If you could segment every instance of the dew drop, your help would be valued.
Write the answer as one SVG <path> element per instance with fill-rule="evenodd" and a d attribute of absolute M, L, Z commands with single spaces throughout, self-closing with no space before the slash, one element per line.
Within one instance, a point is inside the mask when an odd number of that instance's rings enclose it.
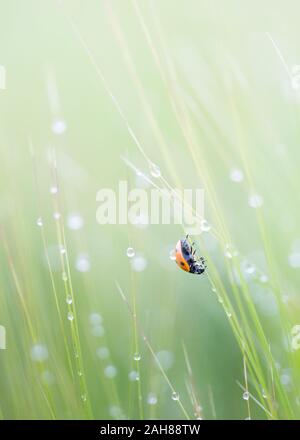
<path fill-rule="evenodd" d="M 36 222 L 39 227 L 42 227 L 43 226 L 43 222 L 41 217 L 40 216 L 37 220 L 37 222 Z"/>
<path fill-rule="evenodd" d="M 81 254 L 83 255 L 79 255 L 76 259 L 75 266 L 78 271 L 84 273 L 89 271 L 91 266 L 91 264 L 88 256 Z"/>
<path fill-rule="evenodd" d="M 107 347 L 100 347 L 98 348 L 97 348 L 96 352 L 97 356 L 101 359 L 107 359 L 109 356 L 109 351 Z"/>
<path fill-rule="evenodd" d="M 201 226 L 200 227 L 202 232 L 206 232 L 210 231 L 211 227 L 207 221 L 208 220 L 203 219 L 201 222 Z"/>
<path fill-rule="evenodd" d="M 60 252 L 62 255 L 66 254 L 66 250 L 62 245 L 60 248 Z"/>
<path fill-rule="evenodd" d="M 268 276 L 264 274 L 262 274 L 259 279 L 261 281 L 259 282 L 266 283 L 268 282 Z"/>
<path fill-rule="evenodd" d="M 150 392 L 147 397 L 147 403 L 150 405 L 156 405 L 158 400 L 156 394 L 152 392 Z"/>
<path fill-rule="evenodd" d="M 218 302 L 222 304 L 223 303 L 223 299 L 220 297 L 218 297 Z"/>
<path fill-rule="evenodd" d="M 234 182 L 238 183 L 242 181 L 243 181 L 244 177 L 242 170 L 238 169 L 233 169 L 230 173 L 230 179 Z"/>
<path fill-rule="evenodd" d="M 232 317 L 232 313 L 231 312 L 227 310 L 226 313 L 227 317 L 230 318 Z"/>
<path fill-rule="evenodd" d="M 74 320 L 74 316 L 72 312 L 68 312 L 67 317 L 70 322 L 72 322 Z"/>
<path fill-rule="evenodd" d="M 82 377 L 83 375 L 82 371 L 78 371 L 77 373 L 79 377 Z"/>
<path fill-rule="evenodd" d="M 102 322 L 102 316 L 100 314 L 96 312 L 92 312 L 89 317 L 89 321 L 92 326 L 96 326 L 101 324 Z"/>
<path fill-rule="evenodd" d="M 152 161 L 149 166 L 150 172 L 150 173 L 153 177 L 158 178 L 161 176 L 161 172 L 159 167 L 155 164 Z"/>
<path fill-rule="evenodd" d="M 140 361 L 141 359 L 141 354 L 136 352 L 135 354 L 134 352 L 133 359 L 136 361 Z"/>
<path fill-rule="evenodd" d="M 82 394 L 81 396 L 81 400 L 84 402 L 88 401 L 87 400 L 87 398 L 86 394 Z"/>
<path fill-rule="evenodd" d="M 139 373 L 137 371 L 133 370 L 132 372 L 131 370 L 128 376 L 129 380 L 132 381 L 138 381 L 140 380 Z"/>
<path fill-rule="evenodd" d="M 62 279 L 65 283 L 68 279 L 68 277 L 66 272 L 64 270 L 62 273 Z"/>
<path fill-rule="evenodd" d="M 91 332 L 95 337 L 100 337 L 104 336 L 105 332 L 105 331 L 104 327 L 100 324 L 98 325 L 96 325 L 92 327 Z"/>
<path fill-rule="evenodd" d="M 58 192 L 58 187 L 56 186 L 51 186 L 50 189 L 50 193 L 53 194 L 57 194 Z"/>
<path fill-rule="evenodd" d="M 62 120 L 57 120 L 53 122 L 52 126 L 52 130 L 55 134 L 59 135 L 64 133 L 66 129 L 66 123 Z"/>
<path fill-rule="evenodd" d="M 256 269 L 254 265 L 248 262 L 244 264 L 244 270 L 245 274 L 249 275 L 253 275 L 255 273 Z"/>
<path fill-rule="evenodd" d="M 141 272 L 145 270 L 147 266 L 147 260 L 142 256 L 137 256 L 131 260 L 131 265 L 133 270 L 137 272 Z"/>
<path fill-rule="evenodd" d="M 105 368 L 104 373 L 107 378 L 113 378 L 117 375 L 117 371 L 116 367 L 112 365 L 109 365 Z"/>
<path fill-rule="evenodd" d="M 76 213 L 70 213 L 67 220 L 67 225 L 69 229 L 73 230 L 77 230 L 81 229 L 84 223 L 83 219 L 80 214 Z"/>
<path fill-rule="evenodd" d="M 133 258 L 135 254 L 135 252 L 133 248 L 132 247 L 128 247 L 126 253 L 128 257 L 129 258 Z"/>
<path fill-rule="evenodd" d="M 233 257 L 238 255 L 238 251 L 236 250 L 232 244 L 226 244 L 225 249 L 224 255 L 228 258 L 230 259 L 233 258 Z"/>
<path fill-rule="evenodd" d="M 46 346 L 47 345 L 40 344 L 36 344 L 34 345 L 33 345 L 30 352 L 31 356 L 31 359 L 36 362 L 42 362 L 46 360 L 49 356 L 48 350 Z"/>
<path fill-rule="evenodd" d="M 250 392 L 246 391 L 242 394 L 244 395 L 242 396 L 244 400 L 248 401 L 249 399 L 249 393 Z"/>
<path fill-rule="evenodd" d="M 257 194 L 254 194 L 249 197 L 248 202 L 249 206 L 253 208 L 258 208 L 262 206 L 263 204 L 263 199 L 261 195 Z"/>
<path fill-rule="evenodd" d="M 175 391 L 173 392 L 171 398 L 172 396 L 172 400 L 177 401 L 179 401 L 179 393 Z"/>
<path fill-rule="evenodd" d="M 172 249 L 169 254 L 169 258 L 173 261 L 177 260 L 176 259 L 176 253 L 175 249 Z"/>
<path fill-rule="evenodd" d="M 73 299 L 72 301 L 72 296 L 70 295 L 69 294 L 66 298 L 66 303 L 70 305 L 71 303 L 72 305 Z"/>
<path fill-rule="evenodd" d="M 212 292 L 216 293 L 217 291 L 217 290 L 214 286 L 211 288 Z"/>
<path fill-rule="evenodd" d="M 53 217 L 55 220 L 59 220 L 61 216 L 62 215 L 58 212 L 54 212 L 53 215 Z"/>

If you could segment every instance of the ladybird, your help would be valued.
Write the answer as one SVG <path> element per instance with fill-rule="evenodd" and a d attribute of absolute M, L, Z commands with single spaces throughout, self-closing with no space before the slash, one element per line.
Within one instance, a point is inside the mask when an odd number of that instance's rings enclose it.
<path fill-rule="evenodd" d="M 175 250 L 175 260 L 177 264 L 182 270 L 195 274 L 203 274 L 206 268 L 205 261 L 203 257 L 196 257 L 196 249 L 193 248 L 193 244 L 191 245 L 188 239 L 188 234 L 185 239 L 181 239 L 177 242 Z"/>

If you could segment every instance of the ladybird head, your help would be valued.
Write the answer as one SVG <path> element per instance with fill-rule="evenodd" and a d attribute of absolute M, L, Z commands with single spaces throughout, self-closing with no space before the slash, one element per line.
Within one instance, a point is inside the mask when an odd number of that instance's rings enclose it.
<path fill-rule="evenodd" d="M 197 261 L 195 262 L 191 265 L 191 272 L 197 274 L 201 274 L 205 271 L 205 267 L 203 263 Z"/>

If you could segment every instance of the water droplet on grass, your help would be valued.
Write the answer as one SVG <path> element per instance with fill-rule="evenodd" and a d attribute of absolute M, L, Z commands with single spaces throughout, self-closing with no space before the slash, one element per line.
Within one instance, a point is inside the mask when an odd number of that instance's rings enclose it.
<path fill-rule="evenodd" d="M 244 270 L 246 274 L 251 275 L 255 273 L 256 269 L 254 265 L 250 263 L 246 263 L 244 267 Z"/>
<path fill-rule="evenodd" d="M 81 396 L 81 400 L 84 402 L 88 401 L 87 400 L 87 398 L 86 394 L 82 394 Z"/>
<path fill-rule="evenodd" d="M 116 367 L 112 365 L 109 365 L 105 368 L 104 373 L 107 378 L 113 378 L 117 375 L 117 371 Z"/>
<path fill-rule="evenodd" d="M 136 256 L 136 257 L 132 259 L 131 264 L 133 270 L 137 272 L 141 272 L 145 270 L 147 266 L 147 260 L 142 256 Z"/>
<path fill-rule="evenodd" d="M 242 396 L 244 400 L 248 401 L 249 399 L 249 392 L 247 391 L 245 391 Z"/>
<path fill-rule="evenodd" d="M 95 312 L 91 313 L 89 317 L 89 321 L 91 325 L 98 325 L 102 323 L 102 317 L 99 313 Z"/>
<path fill-rule="evenodd" d="M 238 183 L 242 181 L 243 181 L 244 177 L 242 170 L 238 169 L 233 169 L 230 173 L 230 179 L 234 182 Z"/>
<path fill-rule="evenodd" d="M 260 275 L 260 279 L 259 277 L 260 282 L 265 283 L 269 282 L 268 281 L 268 276 L 264 274 Z"/>
<path fill-rule="evenodd" d="M 150 392 L 147 397 L 147 402 L 149 405 L 153 405 L 157 404 L 158 399 L 157 398 L 156 394 L 152 392 Z"/>
<path fill-rule="evenodd" d="M 61 216 L 62 215 L 58 212 L 54 212 L 53 215 L 53 217 L 55 220 L 59 220 Z"/>
<path fill-rule="evenodd" d="M 39 217 L 36 222 L 39 227 L 43 226 L 43 222 L 41 217 Z"/>
<path fill-rule="evenodd" d="M 101 325 L 97 325 L 93 326 L 91 331 L 93 335 L 93 336 L 97 337 L 101 337 L 104 336 L 105 332 L 105 330 L 103 326 Z"/>
<path fill-rule="evenodd" d="M 155 164 L 151 162 L 149 165 L 150 173 L 153 177 L 158 178 L 161 176 L 161 172 L 159 167 Z"/>
<path fill-rule="evenodd" d="M 42 362 L 48 359 L 49 353 L 48 355 L 48 350 L 46 346 L 42 344 L 34 344 L 36 345 L 32 346 L 30 354 L 33 361 L 38 362 Z"/>
<path fill-rule="evenodd" d="M 137 371 L 133 370 L 132 372 L 131 370 L 128 376 L 130 381 L 139 381 L 140 377 L 139 379 L 139 373 Z"/>
<path fill-rule="evenodd" d="M 257 208 L 261 207 L 263 204 L 263 199 L 261 195 L 257 194 L 253 194 L 249 197 L 248 202 L 249 206 L 256 209 Z"/>
<path fill-rule="evenodd" d="M 238 255 L 238 251 L 235 249 L 233 245 L 228 243 L 228 244 L 225 245 L 225 250 L 224 255 L 228 258 L 230 259 L 233 258 L 233 257 Z"/>
<path fill-rule="evenodd" d="M 57 194 L 58 192 L 58 187 L 56 186 L 51 186 L 50 189 L 50 193 L 53 194 Z"/>
<path fill-rule="evenodd" d="M 135 252 L 133 248 L 132 247 L 128 247 L 126 253 L 128 257 L 129 258 L 133 258 L 135 254 Z"/>
<path fill-rule="evenodd" d="M 68 228 L 72 230 L 79 230 L 83 225 L 83 219 L 80 215 L 76 213 L 73 213 L 68 216 L 67 223 Z"/>
<path fill-rule="evenodd" d="M 72 305 L 73 299 L 72 301 L 72 296 L 70 295 L 69 294 L 66 298 L 66 303 L 70 305 L 71 303 Z"/>
<path fill-rule="evenodd" d="M 136 361 L 140 361 L 141 359 L 141 354 L 136 352 L 135 354 L 134 352 L 133 359 Z"/>
<path fill-rule="evenodd" d="M 84 273 L 89 271 L 91 266 L 90 261 L 87 255 L 79 255 L 76 259 L 75 266 L 78 271 Z"/>
<path fill-rule="evenodd" d="M 201 222 L 201 223 L 200 227 L 202 232 L 206 232 L 210 231 L 211 227 L 207 221 L 208 220 L 203 219 Z"/>
<path fill-rule="evenodd" d="M 171 399 L 172 397 L 172 400 L 177 401 L 179 401 L 179 393 L 175 391 L 172 393 Z"/>
<path fill-rule="evenodd" d="M 62 273 L 62 279 L 65 283 L 68 279 L 68 277 L 66 272 L 64 270 Z"/>
<path fill-rule="evenodd" d="M 72 322 L 74 320 L 74 316 L 72 312 L 68 312 L 67 317 L 70 322 Z"/>
<path fill-rule="evenodd" d="M 100 347 L 98 348 L 97 348 L 96 352 L 97 356 L 101 359 L 107 359 L 109 356 L 109 351 L 107 347 Z"/>
<path fill-rule="evenodd" d="M 66 123 L 62 120 L 57 120 L 53 122 L 52 126 L 52 130 L 55 134 L 59 135 L 64 133 L 66 129 Z"/>

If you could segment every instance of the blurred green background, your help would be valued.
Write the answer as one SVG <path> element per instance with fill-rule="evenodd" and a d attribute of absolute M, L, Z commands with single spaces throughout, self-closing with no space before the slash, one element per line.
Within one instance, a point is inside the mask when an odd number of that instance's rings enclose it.
<path fill-rule="evenodd" d="M 299 323 L 299 277 L 300 259 L 299 208 L 299 113 L 300 83 L 299 34 L 296 1 L 290 8 L 269 2 L 238 2 L 146 0 L 0 1 L 0 64 L 6 72 L 5 85 L 0 91 L 0 139 L 1 161 L 0 188 L 0 286 L 0 324 L 6 327 L 6 350 L 0 350 L 0 406 L 2 418 L 103 418 L 177 418 L 299 418 L 299 356 L 291 330 Z M 198 251 L 208 259 L 208 274 L 198 277 L 180 271 L 168 254 L 185 232 L 177 225 L 99 225 L 96 220 L 96 192 L 103 187 L 117 190 L 119 181 L 127 179 L 129 187 L 147 187 L 147 182 L 124 163 L 123 156 L 162 187 L 205 188 L 205 215 L 211 227 L 196 239 Z M 116 281 L 136 312 L 138 325 L 119 294 Z M 151 176 L 149 160 L 160 168 L 161 176 Z M 244 395 L 237 381 L 258 401 Z M 132 259 L 127 256 L 128 246 L 136 251 Z M 244 346 L 237 334 L 244 335 L 248 345 Z M 134 135 L 142 147 L 145 157 L 136 145 Z"/>

